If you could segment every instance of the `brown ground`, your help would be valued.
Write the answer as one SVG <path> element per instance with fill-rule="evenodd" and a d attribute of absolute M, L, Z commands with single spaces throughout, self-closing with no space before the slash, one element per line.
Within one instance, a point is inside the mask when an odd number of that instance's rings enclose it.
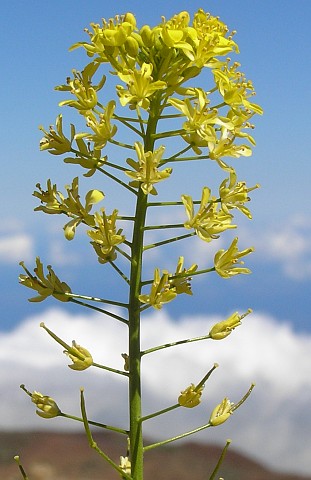
<path fill-rule="evenodd" d="M 18 454 L 30 480 L 116 480 L 121 478 L 93 449 L 89 448 L 84 434 L 73 434 L 40 432 L 22 433 L 0 433 L 0 480 L 23 480 L 13 457 Z M 145 480 L 207 480 L 217 462 L 221 449 L 212 445 L 202 445 L 186 443 L 171 447 L 164 447 L 149 451 L 145 457 Z M 225 480 L 311 480 L 311 476 L 305 477 L 282 474 L 270 471 L 258 463 L 234 451 L 233 447 L 229 447 L 224 463 L 215 480 L 222 476 Z M 117 462 L 121 454 L 126 455 L 124 441 L 121 445 L 117 436 L 112 434 L 101 434 L 96 436 L 96 440 L 101 449 L 107 453 Z"/>

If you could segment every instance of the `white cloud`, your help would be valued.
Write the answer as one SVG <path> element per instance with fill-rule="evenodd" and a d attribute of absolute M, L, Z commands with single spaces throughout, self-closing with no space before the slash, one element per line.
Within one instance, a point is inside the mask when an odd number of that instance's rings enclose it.
<path fill-rule="evenodd" d="M 284 274 L 288 277 L 295 280 L 303 280 L 311 277 L 311 223 L 310 218 L 302 214 L 298 214 L 289 218 L 280 225 L 276 224 L 271 226 L 267 225 L 259 232 L 254 229 L 252 230 L 243 226 L 239 232 L 239 236 L 244 243 L 255 245 L 256 253 L 261 258 L 274 261 L 280 265 Z"/>
<path fill-rule="evenodd" d="M 59 240 L 55 239 L 50 242 L 49 246 L 49 250 L 48 257 L 50 262 L 55 266 L 63 266 L 81 264 L 81 254 L 77 253 L 80 251 L 76 247 L 75 251 L 72 247 L 72 243 L 68 246 L 63 239 Z"/>
<path fill-rule="evenodd" d="M 252 381 L 256 381 L 256 388 L 247 402 L 221 427 L 207 430 L 195 438 L 199 441 L 215 441 L 223 443 L 228 438 L 232 438 L 233 446 L 276 468 L 304 473 L 310 473 L 311 465 L 309 448 L 311 425 L 310 405 L 311 397 L 311 336 L 294 332 L 290 326 L 264 314 L 253 314 L 245 319 L 242 326 L 223 341 L 202 341 L 155 352 L 143 358 L 143 388 L 144 412 L 149 413 L 175 403 L 179 392 L 191 383 L 197 383 L 216 361 L 220 365 L 207 382 L 201 407 L 192 410 L 180 409 L 145 423 L 146 434 L 163 439 L 206 423 L 213 408 L 225 396 L 236 402 L 243 396 Z M 0 399 L 1 429 L 36 428 L 75 428 L 72 424 L 59 419 L 45 421 L 34 415 L 34 407 L 18 386 L 24 382 L 29 390 L 38 390 L 55 398 L 63 411 L 79 416 L 79 387 L 85 386 L 87 405 L 90 418 L 112 424 L 123 425 L 127 420 L 127 379 L 94 368 L 83 372 L 74 372 L 67 368 L 68 360 L 62 353 L 63 348 L 54 342 L 38 324 L 43 321 L 69 344 L 73 338 L 92 352 L 95 361 L 120 369 L 124 366 L 120 354 L 127 351 L 125 324 L 97 315 L 73 315 L 59 309 L 50 309 L 34 318 L 25 320 L 14 331 L 0 334 L 0 373 L 2 394 Z M 146 315 L 143 322 L 142 341 L 144 349 L 157 345 L 207 333 L 213 323 L 221 318 L 195 315 L 175 321 L 162 312 Z"/>
<path fill-rule="evenodd" d="M 34 248 L 34 244 L 33 239 L 29 234 L 25 233 L 12 233 L 14 234 L 2 235 L 0 237 L 0 262 L 5 263 L 16 263 L 22 260 L 27 261 L 33 258 L 34 254 L 33 252 Z"/>

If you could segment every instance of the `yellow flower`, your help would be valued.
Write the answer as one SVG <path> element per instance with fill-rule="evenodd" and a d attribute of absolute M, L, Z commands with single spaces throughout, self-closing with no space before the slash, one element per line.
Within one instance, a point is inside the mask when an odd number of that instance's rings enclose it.
<path fill-rule="evenodd" d="M 150 105 L 150 98 L 156 91 L 164 89 L 167 84 L 163 81 L 154 81 L 152 75 L 153 65 L 150 63 L 143 63 L 139 70 L 126 70 L 117 73 L 120 79 L 127 84 L 127 89 L 119 85 L 116 88 L 122 106 L 129 104 L 131 109 L 135 109 L 137 106 L 141 106 L 144 110 L 148 110 Z"/>
<path fill-rule="evenodd" d="M 35 184 L 39 191 L 34 191 L 33 196 L 38 198 L 41 202 L 40 206 L 33 209 L 36 211 L 43 211 L 50 214 L 60 214 L 65 212 L 64 207 L 62 204 L 62 195 L 57 190 L 56 184 L 52 185 L 51 181 L 49 178 L 47 181 L 47 190 L 45 191 L 42 189 L 40 184 Z"/>
<path fill-rule="evenodd" d="M 71 146 L 75 133 L 75 129 L 73 125 L 71 125 L 71 137 L 70 141 L 63 133 L 62 126 L 62 116 L 61 114 L 56 117 L 56 131 L 52 125 L 48 132 L 41 125 L 39 128 L 45 135 L 40 141 L 40 151 L 47 150 L 52 154 L 55 155 L 60 155 L 71 151 Z"/>
<path fill-rule="evenodd" d="M 193 384 L 191 384 L 191 385 L 181 392 L 181 394 L 178 398 L 178 403 L 182 406 L 187 408 L 191 408 L 195 407 L 200 404 L 201 400 L 202 393 L 204 388 L 204 386 L 202 386 L 198 388 Z"/>
<path fill-rule="evenodd" d="M 70 369 L 82 371 L 90 367 L 93 363 L 93 359 L 89 351 L 85 348 L 79 345 L 77 345 L 75 341 L 72 341 L 72 347 L 70 347 L 66 350 L 63 352 L 72 360 L 73 364 L 72 365 L 68 365 Z"/>
<path fill-rule="evenodd" d="M 115 16 L 114 19 L 110 18 L 107 22 L 105 18 L 102 21 L 102 26 L 92 23 L 91 25 L 93 32 L 86 30 L 90 38 L 90 43 L 84 42 L 79 42 L 71 46 L 71 50 L 80 47 L 84 47 L 89 56 L 93 56 L 94 54 L 98 54 L 103 62 L 108 62 L 110 57 L 115 58 L 119 53 L 119 49 L 123 47 L 127 40 L 132 34 L 136 28 L 136 21 L 134 15 L 130 13 L 126 13 L 125 15 L 119 16 Z"/>
<path fill-rule="evenodd" d="M 44 300 L 49 296 L 52 296 L 58 300 L 64 302 L 70 301 L 70 297 L 65 294 L 67 293 L 71 293 L 71 289 L 65 282 L 61 282 L 54 272 L 51 266 L 49 264 L 47 267 L 49 273 L 45 277 L 42 264 L 38 256 L 36 259 L 36 267 L 34 271 L 37 276 L 33 276 L 24 265 L 24 262 L 20 262 L 20 264 L 27 274 L 27 275 L 22 274 L 18 277 L 21 284 L 38 292 L 39 296 L 35 297 L 29 299 L 30 302 L 40 302 Z"/>
<path fill-rule="evenodd" d="M 145 153 L 143 145 L 139 142 L 135 142 L 134 146 L 138 157 L 138 161 L 135 161 L 129 158 L 127 162 L 135 171 L 125 171 L 126 175 L 133 179 L 129 184 L 135 188 L 141 188 L 146 195 L 150 193 L 156 196 L 157 192 L 153 185 L 169 177 L 172 171 L 171 167 L 160 171 L 158 169 L 165 148 L 163 145 L 153 152 L 149 151 Z"/>
<path fill-rule="evenodd" d="M 210 142 L 217 142 L 216 125 L 222 126 L 226 126 L 226 128 L 233 130 L 234 127 L 230 119 L 226 117 L 218 116 L 218 110 L 209 107 L 210 100 L 208 99 L 205 91 L 199 88 L 194 88 L 187 91 L 191 94 L 192 99 L 186 98 L 183 100 L 176 98 L 172 98 L 167 101 L 169 103 L 183 113 L 188 119 L 183 125 L 183 127 L 186 133 L 182 136 L 185 141 L 190 144 L 195 152 L 199 154 L 202 152 L 198 147 L 207 147 Z"/>
<path fill-rule="evenodd" d="M 119 467 L 128 475 L 131 475 L 131 463 L 128 457 L 126 456 L 127 457 L 120 456 L 120 463 Z"/>
<path fill-rule="evenodd" d="M 92 110 L 97 104 L 97 92 L 104 86 L 106 79 L 104 75 L 97 85 L 92 85 L 92 79 L 99 66 L 99 63 L 91 62 L 80 72 L 73 70 L 73 78 L 67 78 L 67 83 L 64 85 L 59 85 L 54 89 L 58 91 L 67 91 L 76 97 L 76 100 L 66 100 L 59 103 L 60 107 L 65 105 L 76 108 L 81 114 L 85 114 L 85 111 Z"/>
<path fill-rule="evenodd" d="M 197 34 L 194 29 L 189 26 L 190 16 L 187 11 L 183 11 L 175 15 L 167 21 L 165 21 L 164 16 L 162 23 L 153 29 L 154 35 L 162 40 L 158 43 L 156 42 L 157 46 L 165 52 L 167 53 L 167 47 L 180 50 L 184 55 L 183 63 L 190 64 L 190 61 L 188 57 L 193 58 L 193 36 Z"/>
<path fill-rule="evenodd" d="M 86 79 L 86 82 L 80 72 L 73 70 L 74 78 L 67 81 L 68 87 L 68 91 L 76 97 L 76 100 L 66 100 L 59 103 L 59 106 L 69 106 L 75 108 L 82 113 L 85 111 L 92 110 L 98 103 L 96 89 L 90 85 L 89 79 Z M 58 86 L 58 90 L 64 90 L 64 88 Z"/>
<path fill-rule="evenodd" d="M 237 265 L 243 265 L 244 261 L 240 261 L 240 258 L 254 251 L 253 247 L 248 248 L 242 251 L 238 251 L 237 244 L 238 240 L 237 236 L 232 242 L 230 246 L 227 250 L 222 249 L 218 251 L 215 255 L 214 259 L 214 263 L 215 269 L 218 274 L 224 278 L 229 278 L 235 275 L 240 274 L 248 274 L 252 272 L 248 268 L 236 266 Z"/>
<path fill-rule="evenodd" d="M 226 212 L 222 209 L 217 210 L 217 205 L 214 198 L 211 196 L 211 192 L 208 187 L 204 187 L 202 191 L 202 195 L 199 210 L 195 215 L 194 210 L 194 205 L 191 196 L 186 195 L 182 195 L 182 200 L 185 207 L 188 218 L 184 225 L 186 229 L 194 229 L 199 237 L 204 241 L 209 242 L 213 239 L 218 237 L 217 234 L 228 229 L 236 228 L 236 225 L 231 225 L 232 215 Z"/>
<path fill-rule="evenodd" d="M 236 409 L 237 409 L 244 403 L 251 393 L 255 385 L 253 382 L 250 387 L 246 393 L 242 398 L 237 404 L 230 402 L 226 396 L 221 403 L 215 407 L 211 414 L 209 422 L 211 426 L 217 426 L 225 422 Z"/>
<path fill-rule="evenodd" d="M 197 270 L 197 264 L 194 264 L 188 269 L 183 268 L 184 257 L 180 256 L 178 262 L 177 267 L 174 275 L 169 277 L 169 281 L 171 288 L 175 289 L 177 294 L 185 293 L 192 296 L 191 284 L 190 283 L 191 278 L 191 274 Z M 169 273 L 164 271 L 163 273 Z"/>
<path fill-rule="evenodd" d="M 241 320 L 253 311 L 250 309 L 248 309 L 247 312 L 242 315 L 239 315 L 238 312 L 233 313 L 229 318 L 214 325 L 210 331 L 208 336 L 214 340 L 220 340 L 227 337 L 232 331 L 242 323 Z"/>
<path fill-rule="evenodd" d="M 176 288 L 172 287 L 169 281 L 169 275 L 167 272 L 162 274 L 160 277 L 160 272 L 157 267 L 154 272 L 154 279 L 152 284 L 151 289 L 149 294 L 143 294 L 139 296 L 139 302 L 151 305 L 156 309 L 161 309 L 164 303 L 168 303 L 174 299 L 177 295 Z"/>
<path fill-rule="evenodd" d="M 51 397 L 42 395 L 41 393 L 34 391 L 31 395 L 31 399 L 33 403 L 37 406 L 39 410 L 36 410 L 37 415 L 38 415 L 43 418 L 53 418 L 58 416 L 61 412 L 58 406 L 54 400 Z"/>
<path fill-rule="evenodd" d="M 86 231 L 87 233 L 93 241 L 91 243 L 98 256 L 98 261 L 101 263 L 105 263 L 113 260 L 116 258 L 115 247 L 125 241 L 125 236 L 121 235 L 122 229 L 116 230 L 116 223 L 118 211 L 114 210 L 112 214 L 108 216 L 102 208 L 101 213 L 97 212 L 95 213 L 94 217 L 96 225 L 94 229 Z"/>
<path fill-rule="evenodd" d="M 221 403 L 217 405 L 213 411 L 212 411 L 209 422 L 212 426 L 217 426 L 225 422 L 230 416 L 233 412 L 232 411 L 233 404 L 226 396 Z"/>
<path fill-rule="evenodd" d="M 103 113 L 98 115 L 98 117 L 92 112 L 88 111 L 86 114 L 87 126 L 93 130 L 94 134 L 84 133 L 80 133 L 75 136 L 75 140 L 76 139 L 88 138 L 86 139 L 94 143 L 94 150 L 100 150 L 105 147 L 108 141 L 116 134 L 117 130 L 116 125 L 112 125 L 111 122 L 113 115 L 115 107 L 115 101 L 111 100 L 107 105 Z"/>
<path fill-rule="evenodd" d="M 238 145 L 234 145 L 235 138 L 234 133 L 226 127 L 222 125 L 221 130 L 220 138 L 215 141 L 209 141 L 208 144 L 209 152 L 209 156 L 212 160 L 216 160 L 221 167 L 221 168 L 225 167 L 224 169 L 229 171 L 231 169 L 225 164 L 223 164 L 218 160 L 222 157 L 227 156 L 237 158 L 241 156 L 245 156 L 247 157 L 252 155 L 252 151 L 250 146 L 244 144 Z"/>
<path fill-rule="evenodd" d="M 99 144 L 94 144 L 93 149 L 91 149 L 91 145 L 89 141 L 85 143 L 82 137 L 90 134 L 84 133 L 86 134 L 80 133 L 75 136 L 75 140 L 77 147 L 74 157 L 66 157 L 64 160 L 65 163 L 77 164 L 84 168 L 90 170 L 83 175 L 86 177 L 91 177 L 97 170 L 99 168 L 103 166 L 107 160 L 107 156 L 101 157 L 101 150 L 97 148 Z"/>
<path fill-rule="evenodd" d="M 213 70 L 215 81 L 218 87 L 218 89 L 227 104 L 234 108 L 241 107 L 258 114 L 262 114 L 263 112 L 262 108 L 256 104 L 250 102 L 248 99 L 255 94 L 253 85 L 251 81 L 246 80 L 245 75 L 236 69 L 241 65 L 237 62 L 230 66 L 228 61 L 222 63 L 221 67 L 216 68 Z"/>
<path fill-rule="evenodd" d="M 37 186 L 39 192 L 34 192 L 34 196 L 40 199 L 43 205 L 36 207 L 34 211 L 42 211 L 49 214 L 59 214 L 63 213 L 72 218 L 64 227 L 65 236 L 67 240 L 71 240 L 74 238 L 76 227 L 82 222 L 90 226 L 95 226 L 94 216 L 89 213 L 93 206 L 95 204 L 101 201 L 105 196 L 103 192 L 98 190 L 90 190 L 85 196 L 85 206 L 82 205 L 78 189 L 78 177 L 75 177 L 71 186 L 66 186 L 68 197 L 66 198 L 58 191 L 56 185 L 52 185 L 50 180 L 47 181 L 47 191 L 43 191 L 39 183 Z"/>
<path fill-rule="evenodd" d="M 230 172 L 230 177 L 224 180 L 221 184 L 219 190 L 220 199 L 222 204 L 222 208 L 226 211 L 230 209 L 237 208 L 251 220 L 252 216 L 248 208 L 243 204 L 251 200 L 247 194 L 254 189 L 259 188 L 258 184 L 248 189 L 245 182 L 237 182 L 237 178 L 236 173 L 232 168 Z"/>

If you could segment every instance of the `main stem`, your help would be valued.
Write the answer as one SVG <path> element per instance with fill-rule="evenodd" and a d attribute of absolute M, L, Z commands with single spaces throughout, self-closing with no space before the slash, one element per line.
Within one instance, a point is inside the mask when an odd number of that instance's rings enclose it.
<path fill-rule="evenodd" d="M 129 307 L 129 403 L 130 425 L 130 449 L 131 471 L 133 480 L 143 480 L 143 446 L 142 423 L 140 420 L 142 415 L 141 398 L 141 357 L 140 334 L 140 306 L 139 296 L 141 292 L 142 280 L 141 282 L 144 229 L 147 207 L 147 196 L 140 188 L 137 197 L 135 217 L 132 242 L 132 254 L 130 280 Z M 155 95 L 150 107 L 150 114 L 148 120 L 146 132 L 144 140 L 144 151 L 153 151 L 154 145 L 153 135 L 156 131 L 159 114 L 160 96 Z"/>

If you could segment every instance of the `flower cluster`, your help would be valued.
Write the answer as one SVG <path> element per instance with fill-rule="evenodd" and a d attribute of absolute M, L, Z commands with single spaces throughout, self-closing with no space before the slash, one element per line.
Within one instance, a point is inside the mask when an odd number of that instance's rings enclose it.
<path fill-rule="evenodd" d="M 71 151 L 71 145 L 75 135 L 75 129 L 73 125 L 71 125 L 71 136 L 70 140 L 65 136 L 63 132 L 62 121 L 62 116 L 63 115 L 59 114 L 56 120 L 56 129 L 51 125 L 49 131 L 46 131 L 41 125 L 39 128 L 45 135 L 40 141 L 40 151 L 48 150 L 48 152 L 54 155 L 60 155 Z"/>
<path fill-rule="evenodd" d="M 246 183 L 244 182 L 237 182 L 237 177 L 236 173 L 234 169 L 230 169 L 230 176 L 221 183 L 219 189 L 219 194 L 223 210 L 228 211 L 235 208 L 239 210 L 249 218 L 251 219 L 252 217 L 251 213 L 247 207 L 244 206 L 246 202 L 250 201 L 250 197 L 248 195 L 249 192 L 259 187 L 258 183 L 253 187 L 247 188 Z"/>
<path fill-rule="evenodd" d="M 36 211 L 42 211 L 49 214 L 59 214 L 63 213 L 72 218 L 64 227 L 65 236 L 68 240 L 72 240 L 75 234 L 76 228 L 81 222 L 89 226 L 94 226 L 95 224 L 94 216 L 89 213 L 93 206 L 95 204 L 101 201 L 105 196 L 103 192 L 98 190 L 90 190 L 85 196 L 85 205 L 83 206 L 81 202 L 78 187 L 78 176 L 73 181 L 71 186 L 65 186 L 68 195 L 66 199 L 57 189 L 56 185 L 52 185 L 51 180 L 47 180 L 47 190 L 45 191 L 41 188 L 40 183 L 36 185 L 39 191 L 35 191 L 33 195 L 41 200 L 41 205 L 35 208 Z"/>
<path fill-rule="evenodd" d="M 117 131 L 116 125 L 112 125 L 111 122 L 115 108 L 115 101 L 111 100 L 103 110 L 103 113 L 97 114 L 91 111 L 87 111 L 85 114 L 86 122 L 87 126 L 94 132 L 92 134 L 87 132 L 77 134 L 75 137 L 76 141 L 82 138 L 86 138 L 89 141 L 94 143 L 94 154 L 96 151 L 100 151 L 106 146 L 107 142 L 113 138 Z"/>
<path fill-rule="evenodd" d="M 65 85 L 56 86 L 56 90 L 61 91 L 69 91 L 75 98 L 75 100 L 67 100 L 60 102 L 59 106 L 64 106 L 66 105 L 77 109 L 83 115 L 84 111 L 88 111 L 96 107 L 98 102 L 97 93 L 104 85 L 106 80 L 105 76 L 102 77 L 98 85 L 92 85 L 92 78 L 100 65 L 92 62 L 86 66 L 84 70 L 81 73 L 73 69 L 73 78 L 68 77 Z"/>
<path fill-rule="evenodd" d="M 118 72 L 118 75 L 121 80 L 127 84 L 127 88 L 122 87 L 121 85 L 117 85 L 116 89 L 122 106 L 130 105 L 130 109 L 134 109 L 138 106 L 142 107 L 144 110 L 148 110 L 150 106 L 150 98 L 156 91 L 164 89 L 167 84 L 163 81 L 153 81 L 152 73 L 153 65 L 149 63 L 143 63 L 139 69 L 134 69 L 126 70 L 122 72 Z"/>
<path fill-rule="evenodd" d="M 169 280 L 169 273 L 164 273 L 160 277 L 160 271 L 157 267 L 154 272 L 154 279 L 152 284 L 151 289 L 149 294 L 141 294 L 139 297 L 140 302 L 146 304 L 153 306 L 156 309 L 161 309 L 163 304 L 168 303 L 176 298 L 177 294 L 176 289 L 171 287 Z"/>
<path fill-rule="evenodd" d="M 197 269 L 199 265 L 194 264 L 189 268 L 187 269 L 183 267 L 184 263 L 184 257 L 179 257 L 175 273 L 169 276 L 169 282 L 172 288 L 174 288 L 177 294 L 185 293 L 192 296 L 191 283 L 190 285 L 191 276 Z"/>
<path fill-rule="evenodd" d="M 105 263 L 109 261 L 115 260 L 116 256 L 117 256 L 115 250 L 118 245 L 124 242 L 125 238 L 122 234 L 122 229 L 117 230 L 116 223 L 118 212 L 115 209 L 111 215 L 106 215 L 105 211 L 102 208 L 101 213 L 96 212 L 94 216 L 95 222 L 95 228 L 87 231 L 88 236 L 92 239 L 91 243 L 98 257 L 98 261 L 101 263 Z"/>
<path fill-rule="evenodd" d="M 136 142 L 134 146 L 138 157 L 138 161 L 135 161 L 129 158 L 127 162 L 135 171 L 126 171 L 125 174 L 134 180 L 130 182 L 130 185 L 136 188 L 141 188 L 146 195 L 149 193 L 155 195 L 158 193 L 153 185 L 169 177 L 172 172 L 172 168 L 167 168 L 161 171 L 158 168 L 160 162 L 165 148 L 162 146 L 157 149 L 153 152 L 149 151 L 145 152 L 143 146 L 140 142 Z"/>
<path fill-rule="evenodd" d="M 232 215 L 226 211 L 215 202 L 215 198 L 211 197 L 211 190 L 207 187 L 203 187 L 200 205 L 197 213 L 195 215 L 193 201 L 191 196 L 187 195 L 182 195 L 182 201 L 185 207 L 188 219 L 184 224 L 185 228 L 190 229 L 194 229 L 197 235 L 204 241 L 209 242 L 218 236 L 218 234 L 228 229 L 236 228 L 236 225 L 231 225 Z"/>
<path fill-rule="evenodd" d="M 157 267 L 154 272 L 154 279 L 149 294 L 141 294 L 139 297 L 140 302 L 152 306 L 156 309 L 161 309 L 163 304 L 172 301 L 179 294 L 185 293 L 189 295 L 192 295 L 190 280 L 191 280 L 191 276 L 197 269 L 197 265 L 194 264 L 188 269 L 183 268 L 184 259 L 183 257 L 179 257 L 175 275 L 170 274 L 167 270 L 163 270 L 160 277 L 160 271 Z"/>
<path fill-rule="evenodd" d="M 247 274 L 251 273 L 250 269 L 242 267 L 236 265 L 242 265 L 245 263 L 239 259 L 242 257 L 254 251 L 253 247 L 248 248 L 242 251 L 238 251 L 237 243 L 239 242 L 237 236 L 232 242 L 230 246 L 227 250 L 222 249 L 218 251 L 215 255 L 214 260 L 214 264 L 216 272 L 223 278 L 229 278 L 235 275 L 240 274 Z"/>
<path fill-rule="evenodd" d="M 25 274 L 19 275 L 20 283 L 36 291 L 38 295 L 29 300 L 37 303 L 51 296 L 63 302 L 68 301 L 112 317 L 128 326 L 128 353 L 121 353 L 125 365 L 122 370 L 95 363 L 90 352 L 74 341 L 69 345 L 41 322 L 40 326 L 63 348 L 63 352 L 70 360 L 69 369 L 83 371 L 93 366 L 127 378 L 129 385 L 129 430 L 88 420 L 84 396 L 81 388 L 81 419 L 62 413 L 53 399 L 38 392 L 31 393 L 21 386 L 38 408 L 37 414 L 45 418 L 60 416 L 82 420 L 90 445 L 107 460 L 124 479 L 143 478 L 143 452 L 209 427 L 221 425 L 248 398 L 254 384 L 238 403 L 234 404 L 226 397 L 213 409 L 208 423 L 194 430 L 146 447 L 143 441 L 143 422 L 179 407 L 192 408 L 200 404 L 205 383 L 218 365 L 214 365 L 197 384 L 192 383 L 179 394 L 177 403 L 143 417 L 140 393 L 142 356 L 170 347 L 202 340 L 220 340 L 229 336 L 251 309 L 241 315 L 237 312 L 212 326 L 208 334 L 155 346 L 142 352 L 140 342 L 141 315 L 149 306 L 158 310 L 181 294 L 192 295 L 191 278 L 213 271 L 225 279 L 251 272 L 244 265 L 243 258 L 253 251 L 252 247 L 239 251 L 237 236 L 228 248 L 217 251 L 212 264 L 199 270 L 197 263 L 184 268 L 184 256 L 179 256 L 174 274 L 163 268 L 154 268 L 153 279 L 144 279 L 146 252 L 152 248 L 161 247 L 196 235 L 208 244 L 225 232 L 236 228 L 233 215 L 237 210 L 251 219 L 252 215 L 246 204 L 250 201 L 249 193 L 260 185 L 248 187 L 244 181 L 239 181 L 235 170 L 224 158 L 250 157 L 255 141 L 249 132 L 255 127 L 250 122 L 254 114 L 262 114 L 262 109 L 252 101 L 255 92 L 252 84 L 239 69 L 240 65 L 226 57 L 233 52 L 239 53 L 238 47 L 226 25 L 217 18 L 199 9 L 191 19 L 188 12 L 183 11 L 153 27 L 146 25 L 139 29 L 132 12 L 92 25 L 87 32 L 90 41 L 76 43 L 70 49 L 84 48 L 89 58 L 88 63 L 82 71 L 74 70 L 64 85 L 55 88 L 67 96 L 59 105 L 75 109 L 84 122 L 79 133 L 72 124 L 68 137 L 63 133 L 62 115 L 57 116 L 55 125 L 46 130 L 39 126 L 44 135 L 40 142 L 40 149 L 55 155 L 65 154 L 64 162 L 81 166 L 87 178 L 95 174 L 112 181 L 117 188 L 123 187 L 136 204 L 132 212 L 119 213 L 116 208 L 109 215 L 104 208 L 94 212 L 92 208 L 106 197 L 101 190 L 89 190 L 81 201 L 78 177 L 74 178 L 63 195 L 49 179 L 45 190 L 39 183 L 33 195 L 41 202 L 34 210 L 54 215 L 63 214 L 69 218 L 63 228 L 66 239 L 72 240 L 79 225 L 83 225 L 100 264 L 108 264 L 129 288 L 128 300 L 124 303 L 117 300 L 73 293 L 68 285 L 57 277 L 50 265 L 46 274 L 38 256 L 33 276 L 21 261 Z M 172 175 L 184 161 L 211 160 L 220 167 L 222 176 L 217 197 L 208 186 L 202 186 L 201 200 L 195 199 L 184 193 L 179 201 L 150 201 L 150 195 L 156 195 Z M 128 436 L 128 449 L 118 465 L 102 451 L 93 439 L 90 425 L 102 426 Z M 149 224 L 150 208 L 181 206 L 185 208 L 185 219 L 168 225 L 160 223 L 161 212 L 155 225 Z M 165 231 L 169 229 L 184 231 L 147 244 L 144 239 L 148 231 Z M 114 77 L 114 99 L 108 100 L 104 90 L 107 77 L 100 72 L 105 67 Z M 204 69 L 208 69 L 210 75 L 207 90 L 198 86 L 195 79 Z M 120 220 L 132 236 L 127 239 L 117 224 Z M 118 306 L 118 314 L 108 307 Z M 135 136 L 128 144 L 128 134 Z"/>
<path fill-rule="evenodd" d="M 66 302 L 70 300 L 70 297 L 65 294 L 71 293 L 70 287 L 59 279 L 50 265 L 46 266 L 49 273 L 45 276 L 42 264 L 38 256 L 36 259 L 36 266 L 34 269 L 36 276 L 33 276 L 25 266 L 23 261 L 19 263 L 25 271 L 27 275 L 22 274 L 19 276 L 19 280 L 22 285 L 37 291 L 39 295 L 28 300 L 32 302 L 40 302 L 51 296 L 62 302 Z"/>
<path fill-rule="evenodd" d="M 217 134 L 216 125 L 223 127 L 229 130 L 233 130 L 234 126 L 228 118 L 218 115 L 218 109 L 209 107 L 210 101 L 205 90 L 198 88 L 188 88 L 185 93 L 192 96 L 191 100 L 188 96 L 183 100 L 176 98 L 171 98 L 167 101 L 170 104 L 181 112 L 187 119 L 182 126 L 186 133 L 182 135 L 183 139 L 192 146 L 193 150 L 199 155 L 202 153 L 200 147 L 207 147 L 211 144 L 217 142 Z"/>

